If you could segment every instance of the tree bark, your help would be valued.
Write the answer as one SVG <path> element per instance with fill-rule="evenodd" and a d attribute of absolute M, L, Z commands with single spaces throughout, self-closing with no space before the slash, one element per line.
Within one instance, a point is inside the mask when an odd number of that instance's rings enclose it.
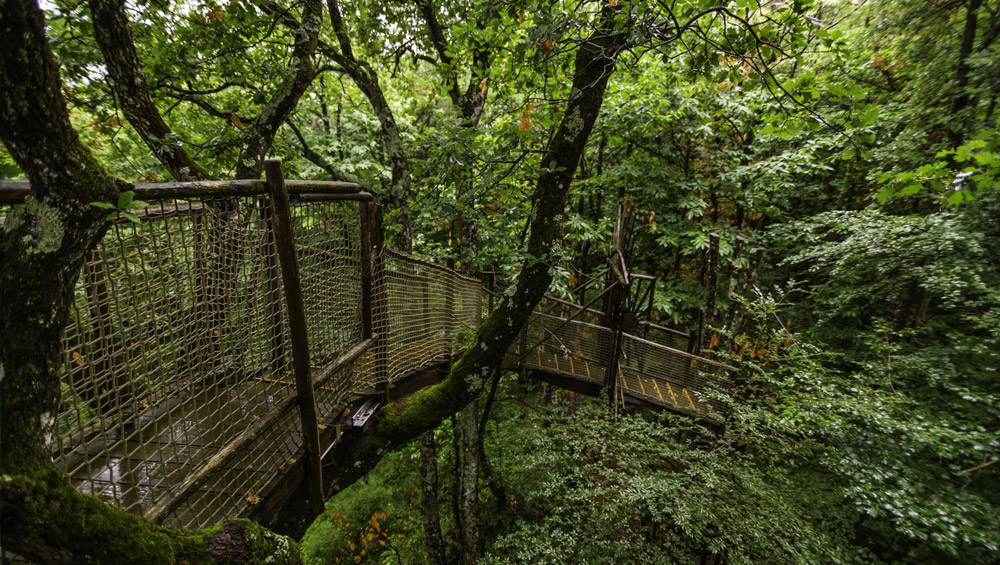
<path fill-rule="evenodd" d="M 964 138 L 964 132 L 961 124 L 966 122 L 958 115 L 965 110 L 971 104 L 971 97 L 968 91 L 969 78 L 971 67 L 968 60 L 973 51 L 977 25 L 978 11 L 981 6 L 981 0 L 968 0 L 966 8 L 966 18 L 960 45 L 958 61 L 956 68 L 956 79 L 955 83 L 956 93 L 952 104 L 950 113 L 953 120 L 958 120 L 958 129 L 953 124 L 949 128 L 949 140 L 952 148 L 958 147 Z"/>
<path fill-rule="evenodd" d="M 701 321 L 699 333 L 699 352 L 709 351 L 711 344 L 712 327 L 716 305 L 716 291 L 719 266 L 719 252 L 720 236 L 714 232 L 709 235 L 710 243 L 706 258 L 705 270 L 706 274 L 706 300 Z"/>
<path fill-rule="evenodd" d="M 462 560 L 466 563 L 473 563 L 478 556 L 480 547 L 479 516 L 479 490 L 480 456 L 482 452 L 481 437 L 478 430 L 479 420 L 478 399 L 474 399 L 463 409 L 462 424 L 462 469 L 461 478 L 462 544 Z"/>
<path fill-rule="evenodd" d="M 423 525 L 425 549 L 429 565 L 437 565 L 445 563 L 444 548 L 440 525 L 438 495 L 437 454 L 434 431 L 430 430 L 420 435 L 419 442 L 421 464 L 422 490 L 421 512 Z"/>
<path fill-rule="evenodd" d="M 483 324 L 469 347 L 453 366 L 445 380 L 438 384 L 421 390 L 406 399 L 385 407 L 377 413 L 370 431 L 355 444 L 338 446 L 335 456 L 338 461 L 355 461 L 355 465 L 342 465 L 331 471 L 336 488 L 344 488 L 373 467 L 385 452 L 401 445 L 433 427 L 462 408 L 481 392 L 483 379 L 499 366 L 505 353 L 550 284 L 553 253 L 561 242 L 567 192 L 601 106 L 609 77 L 613 72 L 617 58 L 626 43 L 626 35 L 615 31 L 613 17 L 617 9 L 607 5 L 602 11 L 600 26 L 589 38 L 583 41 L 576 54 L 572 93 L 564 115 L 553 137 L 547 161 L 556 162 L 539 175 L 532 198 L 533 210 L 527 247 L 528 256 L 517 280 Z"/>
<path fill-rule="evenodd" d="M 166 124 L 151 97 L 138 55 L 136 51 L 131 29 L 123 3 L 110 0 L 90 0 L 89 4 L 92 16 L 95 37 L 103 56 L 108 73 L 126 118 L 155 156 L 164 166 L 176 181 L 211 180 L 211 174 L 203 167 L 195 162 L 175 138 L 171 128 Z"/>
<path fill-rule="evenodd" d="M 63 100 L 60 76 L 44 32 L 44 18 L 36 3 L 25 0 L 0 0 L 0 37 L 17 38 L 17 48 L 0 49 L 0 138 L 31 183 L 32 191 L 25 204 L 8 214 L 0 239 L 0 411 L 0 441 L 4 451 L 0 464 L 0 521 L 5 549 L 38 563 L 120 562 L 124 558 L 143 563 L 163 563 L 209 559 L 223 563 L 259 562 L 269 555 L 277 562 L 292 563 L 299 559 L 296 544 L 245 521 L 225 523 L 213 529 L 188 532 L 159 527 L 74 490 L 51 461 L 49 445 L 53 436 L 60 397 L 61 340 L 84 259 L 108 228 L 105 211 L 90 205 L 92 201 L 114 202 L 126 184 L 111 178 L 77 138 Z"/>

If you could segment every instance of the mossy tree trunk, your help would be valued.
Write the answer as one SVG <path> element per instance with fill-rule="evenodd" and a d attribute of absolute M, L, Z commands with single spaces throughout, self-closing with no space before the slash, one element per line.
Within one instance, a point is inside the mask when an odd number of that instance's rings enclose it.
<path fill-rule="evenodd" d="M 339 461 L 356 461 L 351 465 L 338 465 L 331 474 L 335 490 L 349 485 L 375 466 L 383 454 L 435 427 L 443 420 L 463 408 L 483 390 L 486 377 L 501 364 L 503 356 L 552 281 L 550 272 L 563 236 L 562 222 L 569 187 L 602 104 L 608 80 L 614 69 L 617 58 L 626 43 L 625 35 L 616 31 L 613 24 L 614 8 L 606 6 L 602 12 L 598 29 L 581 44 L 576 54 L 572 91 L 564 114 L 550 144 L 550 153 L 544 161 L 556 163 L 539 174 L 532 198 L 532 214 L 527 250 L 529 258 L 524 264 L 516 282 L 502 298 L 476 334 L 472 344 L 455 363 L 445 380 L 383 409 L 376 414 L 371 430 L 358 443 L 341 445 L 334 457 Z"/>
<path fill-rule="evenodd" d="M 438 494 L 437 451 L 433 429 L 420 434 L 419 442 L 421 463 L 420 467 L 422 480 L 422 489 L 421 512 L 424 536 L 424 546 L 428 562 L 432 565 L 439 565 L 445 563 L 444 546 L 440 524 Z"/>
<path fill-rule="evenodd" d="M 26 204 L 8 217 L 0 237 L 0 300 L 0 322 L 0 441 L 2 445 L 0 504 L 5 549 L 43 563 L 135 561 L 145 563 L 194 562 L 248 563 L 257 561 L 292 562 L 298 559 L 297 548 L 287 540 L 244 521 L 227 522 L 209 530 L 187 532 L 157 526 L 74 491 L 48 457 L 60 395 L 61 340 L 76 282 L 87 252 L 108 228 L 102 211 L 89 205 L 93 201 L 113 201 L 127 185 L 110 177 L 76 137 L 65 109 L 57 66 L 45 38 L 43 15 L 30 0 L 0 0 L 0 36 L 17 39 L 17 48 L 0 50 L 0 137 L 31 182 L 32 194 Z M 578 48 L 572 96 L 551 144 L 549 159 L 555 166 L 540 173 L 533 196 L 529 255 L 516 284 L 502 300 L 444 381 L 380 411 L 371 430 L 350 454 L 336 454 L 339 461 L 356 461 L 334 469 L 339 487 L 348 485 L 373 467 L 385 452 L 431 429 L 474 399 L 551 282 L 550 269 L 562 238 L 562 221 L 568 189 L 603 100 L 604 90 L 626 38 L 612 27 L 613 8 L 605 7 L 601 28 Z M 288 105 L 279 105 L 275 115 L 290 111 Z"/>
<path fill-rule="evenodd" d="M 0 139 L 31 182 L 32 192 L 25 204 L 8 215 L 0 236 L 0 409 L 0 514 L 4 548 L 39 563 L 114 562 L 160 563 L 181 562 L 259 563 L 271 555 L 276 562 L 297 562 L 298 554 L 295 544 L 246 521 L 229 522 L 208 530 L 187 532 L 160 527 L 75 491 L 51 462 L 50 451 L 60 399 L 61 338 L 68 319 L 75 285 L 88 252 L 107 231 L 106 212 L 89 204 L 94 201 L 114 202 L 127 184 L 110 177 L 79 140 L 70 123 L 57 66 L 44 32 L 44 17 L 36 4 L 27 0 L 0 0 L 0 36 L 17 41 L 17 45 L 0 50 Z"/>

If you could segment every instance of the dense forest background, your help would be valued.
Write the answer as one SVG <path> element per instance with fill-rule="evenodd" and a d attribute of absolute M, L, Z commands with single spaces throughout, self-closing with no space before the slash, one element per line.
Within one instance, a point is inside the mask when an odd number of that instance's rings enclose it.
<path fill-rule="evenodd" d="M 307 562 L 538 562 L 996 563 L 1000 549 L 1000 221 L 1000 111 L 1000 4 L 992 0 L 730 2 L 542 2 L 524 1 L 283 3 L 267 0 L 128 3 L 116 13 L 106 1 L 59 1 L 43 5 L 49 42 L 59 64 L 72 127 L 110 175 L 129 182 L 258 176 L 254 150 L 283 159 L 287 177 L 360 181 L 383 203 L 392 245 L 441 263 L 455 258 L 464 272 L 493 271 L 500 281 L 514 281 L 533 257 L 526 242 L 546 177 L 573 174 L 563 212 L 546 220 L 563 226 L 564 236 L 545 259 L 553 295 L 580 302 L 571 289 L 603 269 L 619 203 L 635 218 L 630 269 L 660 278 L 653 299 L 652 321 L 686 331 L 697 330 L 705 309 L 709 233 L 720 234 L 719 289 L 749 260 L 733 252 L 738 237 L 765 251 L 740 332 L 710 346 L 741 369 L 723 434 L 682 416 L 635 411 L 613 414 L 604 404 L 505 375 L 482 436 L 475 431 L 483 407 L 476 403 L 405 447 L 387 455 L 369 477 L 336 495 L 300 544 Z M 580 59 L 597 37 L 608 60 L 593 127 L 566 113 L 581 96 Z M 564 138 L 583 137 L 575 171 L 554 159 Z M 0 150 L 0 178 L 24 178 L 14 152 Z M 300 63 L 308 32 L 316 32 L 308 77 Z M 288 88 L 301 92 L 288 108 L 276 103 Z M 724 315 L 730 296 L 720 291 L 713 314 Z M 436 541 L 424 533 L 436 519 L 441 528 Z"/>

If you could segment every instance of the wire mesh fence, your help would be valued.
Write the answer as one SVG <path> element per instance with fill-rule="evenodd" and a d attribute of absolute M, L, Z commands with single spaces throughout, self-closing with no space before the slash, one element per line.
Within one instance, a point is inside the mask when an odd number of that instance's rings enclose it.
<path fill-rule="evenodd" d="M 609 364 L 617 359 L 619 384 L 626 393 L 675 410 L 714 420 L 722 419 L 725 408 L 717 393 L 728 391 L 731 368 L 673 348 L 670 344 L 684 344 L 681 336 L 671 330 L 656 328 L 650 333 L 668 342 L 664 344 L 626 333 L 622 335 L 618 356 L 613 356 L 614 330 L 591 322 L 598 319 L 599 311 L 580 307 L 563 301 L 542 300 L 505 357 L 505 366 L 531 369 L 601 384 L 605 383 Z"/>

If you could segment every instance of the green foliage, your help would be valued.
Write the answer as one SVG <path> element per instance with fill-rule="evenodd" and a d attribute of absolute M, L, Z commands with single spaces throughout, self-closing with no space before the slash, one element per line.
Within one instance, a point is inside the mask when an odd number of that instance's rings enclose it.
<path fill-rule="evenodd" d="M 303 560 L 308 564 L 405 562 L 410 563 L 422 563 L 421 526 L 419 514 L 419 473 L 416 468 L 414 448 L 409 447 L 387 455 L 371 473 L 367 481 L 354 484 L 327 501 L 326 510 L 310 527 L 301 542 Z"/>
<path fill-rule="evenodd" d="M 147 208 L 148 203 L 141 201 L 133 200 L 135 192 L 130 190 L 121 193 L 116 203 L 100 202 L 90 202 L 92 206 L 113 211 L 106 216 L 107 221 L 115 218 L 120 214 L 130 221 L 137 224 L 141 223 L 141 219 L 134 213 L 129 210 Z"/>
<path fill-rule="evenodd" d="M 887 184 L 877 193 L 878 201 L 883 202 L 891 199 L 917 195 L 926 191 L 939 197 L 949 207 L 976 200 L 978 192 L 1000 188 L 1000 135 L 996 129 L 981 131 L 975 139 L 954 149 L 941 150 L 934 156 L 941 160 L 920 166 L 916 170 L 883 175 L 878 182 Z M 954 172 L 950 164 L 961 167 L 961 172 Z"/>
<path fill-rule="evenodd" d="M 705 550 L 735 563 L 761 562 L 792 563 L 840 560 L 844 542 L 836 516 L 821 514 L 822 504 L 837 497 L 829 485 L 811 484 L 809 497 L 801 496 L 803 486 L 799 477 L 771 461 L 767 454 L 751 453 L 733 441 L 715 440 L 703 445 L 696 437 L 705 432 L 679 418 L 626 415 L 615 422 L 607 408 L 585 405 L 574 410 L 543 408 L 501 429 L 504 457 L 496 457 L 511 493 L 514 517 L 509 528 L 488 547 L 485 562 L 586 563 L 642 562 L 647 563 L 685 563 Z"/>

